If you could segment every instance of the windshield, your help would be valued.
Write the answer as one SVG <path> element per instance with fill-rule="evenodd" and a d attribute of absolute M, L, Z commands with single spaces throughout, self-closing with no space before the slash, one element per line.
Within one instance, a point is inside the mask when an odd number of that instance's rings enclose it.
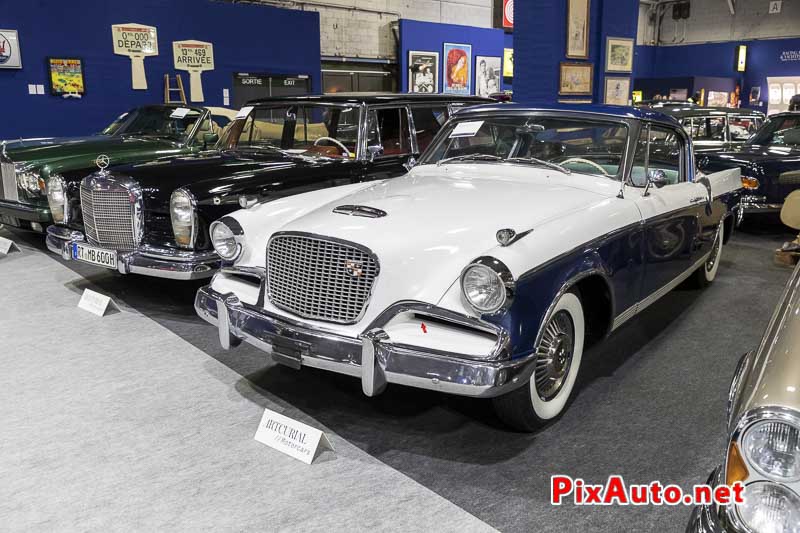
<path fill-rule="evenodd" d="M 763 123 L 762 117 L 755 115 L 729 115 L 729 126 L 730 136 L 732 141 L 745 141 L 759 129 Z"/>
<path fill-rule="evenodd" d="M 102 135 L 129 135 L 159 137 L 167 138 L 177 142 L 185 142 L 192 131 L 196 122 L 203 115 L 203 110 L 198 108 L 188 108 L 160 106 L 150 106 L 135 109 L 121 115 L 101 132 Z"/>
<path fill-rule="evenodd" d="M 770 119 L 764 125 L 752 138 L 746 142 L 750 145 L 766 145 L 796 147 L 800 146 L 800 116 L 786 116 Z"/>
<path fill-rule="evenodd" d="M 517 116 L 502 116 L 480 119 L 451 121 L 440 134 L 435 144 L 422 158 L 422 164 L 441 164 L 462 161 L 529 163 L 584 174 L 601 175 L 618 179 L 628 140 L 628 127 L 624 124 L 584 118 L 521 115 Z"/>
<path fill-rule="evenodd" d="M 246 119 L 239 119 L 233 123 L 220 144 L 224 148 L 229 149 L 273 151 L 295 155 L 349 159 L 355 157 L 357 151 L 360 107 L 313 105 L 284 105 L 274 107 L 256 107 Z"/>

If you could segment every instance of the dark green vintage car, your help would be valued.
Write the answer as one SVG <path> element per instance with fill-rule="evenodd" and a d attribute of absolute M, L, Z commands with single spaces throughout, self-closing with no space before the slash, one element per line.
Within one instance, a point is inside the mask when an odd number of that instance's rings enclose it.
<path fill-rule="evenodd" d="M 236 111 L 223 108 L 208 108 L 172 105 L 150 105 L 137 108 L 122 114 L 99 134 L 84 137 L 29 139 L 3 142 L 0 151 L 0 223 L 41 232 L 53 221 L 45 189 L 49 178 L 62 172 L 86 170 L 86 175 L 97 170 L 95 161 L 99 155 L 107 155 L 111 164 L 146 162 L 161 157 L 195 153 L 213 145 L 221 128 L 235 117 Z"/>

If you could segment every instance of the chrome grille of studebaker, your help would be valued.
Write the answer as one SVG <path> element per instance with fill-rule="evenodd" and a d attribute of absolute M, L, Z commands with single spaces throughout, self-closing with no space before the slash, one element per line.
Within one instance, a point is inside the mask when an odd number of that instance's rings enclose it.
<path fill-rule="evenodd" d="M 365 309 L 374 283 L 379 273 L 379 265 L 377 259 L 369 250 L 356 244 L 304 234 L 285 233 L 273 236 L 267 247 L 268 296 L 271 302 L 278 307 L 305 318 L 346 324 L 358 322 Z"/>
<path fill-rule="evenodd" d="M 121 186 L 100 190 L 87 187 L 83 184 L 80 190 L 82 214 L 87 238 L 89 243 L 103 248 L 122 250 L 131 250 L 137 247 L 139 243 L 134 225 L 134 218 L 137 211 L 136 198 L 129 190 Z"/>
<path fill-rule="evenodd" d="M 17 187 L 15 166 L 13 162 L 4 160 L 0 162 L 0 175 L 1 181 L 0 194 L 0 198 L 15 201 L 19 201 L 18 191 Z"/>

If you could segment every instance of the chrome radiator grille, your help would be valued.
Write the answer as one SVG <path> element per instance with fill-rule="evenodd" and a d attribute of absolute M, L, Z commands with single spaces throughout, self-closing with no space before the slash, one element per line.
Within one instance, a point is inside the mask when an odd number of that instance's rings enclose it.
<path fill-rule="evenodd" d="M 120 188 L 105 190 L 90 189 L 82 185 L 80 190 L 81 206 L 86 234 L 90 244 L 106 248 L 120 250 L 132 250 L 139 245 L 134 226 L 134 219 L 136 212 L 136 202 L 128 189 Z"/>
<path fill-rule="evenodd" d="M 278 234 L 270 240 L 267 249 L 268 294 L 272 304 L 305 318 L 347 324 L 358 322 L 365 309 L 374 283 L 379 273 L 379 265 L 376 257 L 368 250 L 354 244 L 301 234 Z"/>
<path fill-rule="evenodd" d="M 0 187 L 0 198 L 15 201 L 19 201 L 18 191 L 17 187 L 15 167 L 13 163 L 2 161 L 0 164 L 0 176 L 2 179 L 2 187 Z"/>

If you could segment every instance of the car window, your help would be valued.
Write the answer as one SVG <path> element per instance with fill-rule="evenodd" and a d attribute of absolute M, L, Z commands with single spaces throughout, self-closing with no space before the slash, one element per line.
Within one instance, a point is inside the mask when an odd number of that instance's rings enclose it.
<path fill-rule="evenodd" d="M 733 116 L 729 115 L 728 121 L 731 140 L 736 141 L 743 141 L 747 139 L 758 130 L 762 123 L 760 117 L 756 116 Z"/>
<path fill-rule="evenodd" d="M 659 170 L 663 172 L 669 184 L 675 184 L 684 181 L 681 163 L 683 144 L 679 136 L 673 131 L 668 128 L 653 125 L 648 128 L 644 126 L 637 141 L 631 174 L 631 181 L 634 186 L 642 187 L 646 185 L 648 172 Z"/>
<path fill-rule="evenodd" d="M 377 156 L 388 156 L 407 155 L 411 153 L 410 138 L 410 131 L 406 107 L 401 108 L 390 108 L 371 110 L 369 114 L 368 136 L 368 147 L 373 147 Z"/>
<path fill-rule="evenodd" d="M 449 110 L 445 104 L 440 106 L 411 106 L 411 111 L 415 129 L 419 151 L 422 152 L 429 146 L 435 136 L 449 117 Z"/>
<path fill-rule="evenodd" d="M 725 129 L 726 117 L 693 117 L 689 119 L 683 119 L 682 124 L 694 141 L 725 141 Z"/>

